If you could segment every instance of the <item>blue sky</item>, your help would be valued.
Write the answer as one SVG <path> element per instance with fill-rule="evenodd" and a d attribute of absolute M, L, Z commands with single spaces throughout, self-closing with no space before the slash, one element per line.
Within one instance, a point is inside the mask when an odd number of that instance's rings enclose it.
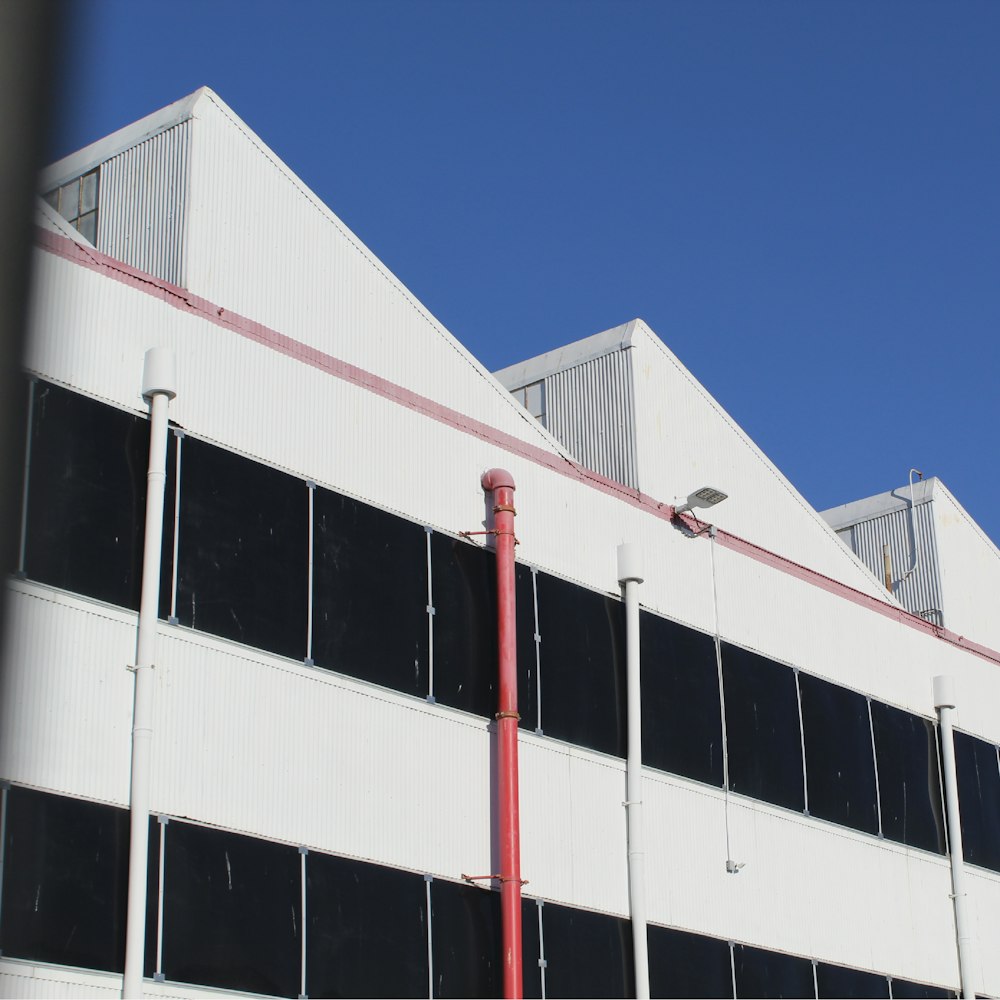
<path fill-rule="evenodd" d="M 646 321 L 818 509 L 900 486 L 912 465 L 941 478 L 995 541 L 1000 541 L 1000 467 L 996 460 L 1000 356 L 1000 3 L 849 0 L 694 2 L 308 2 L 89 0 L 69 9 L 61 97 L 51 147 L 55 159 L 206 84 L 220 94 L 471 351 L 495 369 L 639 316 Z"/>

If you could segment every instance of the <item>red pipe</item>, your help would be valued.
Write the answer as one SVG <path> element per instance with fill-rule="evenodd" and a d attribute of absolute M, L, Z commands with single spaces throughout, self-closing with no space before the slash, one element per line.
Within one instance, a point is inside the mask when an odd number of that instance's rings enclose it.
<path fill-rule="evenodd" d="M 503 961 L 503 995 L 506 1000 L 520 1000 L 523 996 L 518 764 L 518 730 L 515 599 L 514 524 L 515 510 L 513 504 L 515 485 L 511 474 L 501 469 L 492 469 L 482 475 L 481 483 L 485 492 L 493 494 L 493 531 L 495 539 L 497 583 L 498 653 L 498 779 L 500 851 L 501 914 Z"/>

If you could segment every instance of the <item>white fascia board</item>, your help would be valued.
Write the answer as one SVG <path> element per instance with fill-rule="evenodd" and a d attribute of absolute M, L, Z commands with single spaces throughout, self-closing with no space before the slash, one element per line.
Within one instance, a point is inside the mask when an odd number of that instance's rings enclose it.
<path fill-rule="evenodd" d="M 910 488 L 907 484 L 896 489 L 870 497 L 857 500 L 819 512 L 821 517 L 836 531 L 841 531 L 859 523 L 867 521 L 886 514 L 910 508 Z M 944 488 L 936 476 L 913 484 L 913 500 L 914 506 L 930 502 L 935 498 L 935 491 Z"/>
<path fill-rule="evenodd" d="M 564 371 L 599 357 L 630 347 L 633 333 L 637 320 L 632 321 L 580 340 L 494 372 L 494 377 L 509 391 L 542 379 L 558 371 Z"/>
<path fill-rule="evenodd" d="M 44 168 L 39 174 L 38 191 L 44 193 L 78 177 L 121 152 L 192 117 L 195 107 L 203 97 L 212 93 L 209 88 L 203 87 L 193 93 L 67 156 Z"/>

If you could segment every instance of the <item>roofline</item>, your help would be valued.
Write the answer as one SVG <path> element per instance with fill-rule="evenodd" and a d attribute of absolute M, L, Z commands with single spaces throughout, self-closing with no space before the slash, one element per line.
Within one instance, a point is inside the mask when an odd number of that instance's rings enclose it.
<path fill-rule="evenodd" d="M 38 177 L 38 189 L 40 193 L 45 193 L 85 173 L 114 156 L 193 117 L 195 108 L 205 96 L 211 96 L 213 92 L 207 87 L 201 87 L 197 91 L 138 120 L 43 168 Z"/>
<path fill-rule="evenodd" d="M 632 339 L 638 320 L 632 320 L 626 323 L 493 372 L 493 376 L 510 391 L 545 378 L 559 371 L 564 371 L 605 355 L 629 349 L 632 345 Z"/>

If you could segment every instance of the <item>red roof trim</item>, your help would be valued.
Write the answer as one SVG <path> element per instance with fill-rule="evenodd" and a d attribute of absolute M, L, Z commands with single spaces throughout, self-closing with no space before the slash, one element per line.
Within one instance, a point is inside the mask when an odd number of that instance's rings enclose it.
<path fill-rule="evenodd" d="M 139 290 L 198 317 L 453 428 L 618 499 L 668 522 L 675 519 L 673 507 L 584 468 L 569 458 L 524 441 L 358 367 L 302 343 L 181 288 L 49 230 L 37 228 L 35 239 L 39 248 Z M 1000 653 L 928 622 L 915 615 L 718 528 L 715 539 L 725 547 L 881 615 L 991 661 L 1000 665 Z M 695 530 L 705 526 L 687 513 L 676 518 Z"/>

